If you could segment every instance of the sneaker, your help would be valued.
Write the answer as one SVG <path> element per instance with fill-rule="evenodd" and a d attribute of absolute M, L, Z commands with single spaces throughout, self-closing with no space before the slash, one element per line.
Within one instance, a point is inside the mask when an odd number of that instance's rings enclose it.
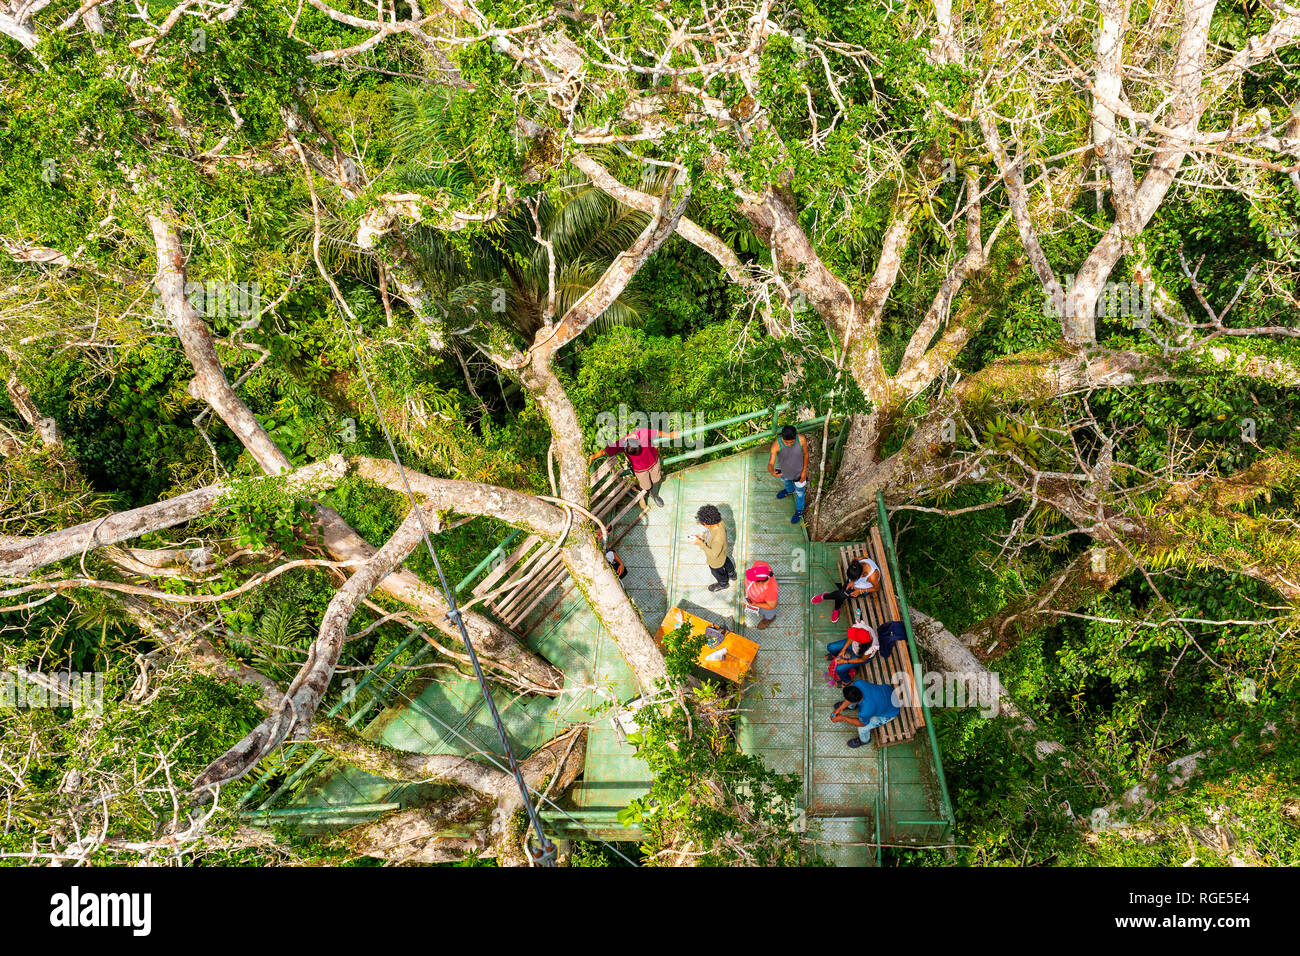
<path fill-rule="evenodd" d="M 866 745 L 856 735 L 848 740 L 848 746 L 851 748 L 856 748 Z"/>
<path fill-rule="evenodd" d="M 715 582 L 715 583 L 708 586 L 708 590 L 711 592 L 717 592 L 726 589 L 727 585 L 720 584 Z"/>
<path fill-rule="evenodd" d="M 776 494 L 776 499 L 781 500 L 788 496 L 791 493 L 788 491 L 783 489 Z"/>
<path fill-rule="evenodd" d="M 765 629 L 772 624 L 774 619 L 766 618 L 765 619 L 761 619 L 757 625 L 757 629 Z"/>
<path fill-rule="evenodd" d="M 664 501 L 660 495 L 652 493 L 650 497 L 655 503 L 658 507 L 663 508 L 665 505 Z"/>
<path fill-rule="evenodd" d="M 830 653 L 824 654 L 824 659 L 828 661 L 833 660 L 837 656 Z"/>
<path fill-rule="evenodd" d="M 819 594 L 811 599 L 811 604 L 817 604 L 821 603 L 824 599 L 824 595 Z"/>
<path fill-rule="evenodd" d="M 801 512 L 796 512 L 791 519 L 791 523 L 796 525 L 800 523 L 802 519 L 803 513 Z"/>
<path fill-rule="evenodd" d="M 832 613 L 831 618 L 831 623 L 835 623 L 838 621 L 840 613 L 839 609 L 835 609 Z"/>

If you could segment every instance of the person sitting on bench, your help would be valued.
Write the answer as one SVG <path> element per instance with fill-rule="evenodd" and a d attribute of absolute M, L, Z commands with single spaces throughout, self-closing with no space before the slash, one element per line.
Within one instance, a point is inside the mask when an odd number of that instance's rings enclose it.
<path fill-rule="evenodd" d="M 827 645 L 826 659 L 836 661 L 836 674 L 840 682 L 845 684 L 849 683 L 856 668 L 870 660 L 881 649 L 875 630 L 866 624 L 853 624 L 848 630 L 846 638 Z"/>
<path fill-rule="evenodd" d="M 620 579 L 626 574 L 626 567 L 615 551 L 611 549 L 606 551 L 605 556 L 607 561 Z"/>
<path fill-rule="evenodd" d="M 849 723 L 857 727 L 857 735 L 848 739 L 848 747 L 857 748 L 869 742 L 871 730 L 896 718 L 901 713 L 894 688 L 887 685 L 856 680 L 842 690 L 846 700 L 837 706 L 831 717 L 832 722 Z"/>
<path fill-rule="evenodd" d="M 835 589 L 812 598 L 811 603 L 816 604 L 828 599 L 833 600 L 834 606 L 831 622 L 838 622 L 840 611 L 845 601 L 853 597 L 857 597 L 878 589 L 880 585 L 880 568 L 870 557 L 864 557 L 850 562 L 847 569 L 849 580 Z"/>

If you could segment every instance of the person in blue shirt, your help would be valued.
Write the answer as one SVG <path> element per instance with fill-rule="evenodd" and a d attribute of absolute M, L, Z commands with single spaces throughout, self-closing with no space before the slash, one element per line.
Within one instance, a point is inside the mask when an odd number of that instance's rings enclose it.
<path fill-rule="evenodd" d="M 849 739 L 848 746 L 852 748 L 860 747 L 869 741 L 870 731 L 897 717 L 901 711 L 894 687 L 857 680 L 843 688 L 844 701 L 840 703 L 832 713 L 832 722 L 850 723 L 858 728 L 856 737 Z"/>

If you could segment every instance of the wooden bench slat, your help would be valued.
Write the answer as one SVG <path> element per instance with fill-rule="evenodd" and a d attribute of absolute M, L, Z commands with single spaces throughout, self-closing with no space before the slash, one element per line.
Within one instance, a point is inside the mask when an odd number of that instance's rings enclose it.
<path fill-rule="evenodd" d="M 522 591 L 531 591 L 539 581 L 538 577 L 550 563 L 549 546 L 547 542 L 539 540 L 536 549 L 513 567 L 509 576 L 499 587 L 509 589 L 488 601 L 488 606 L 500 614 L 509 610 L 519 599 Z"/>
<path fill-rule="evenodd" d="M 535 536 L 528 536 L 500 565 L 486 576 L 472 591 L 473 596 L 479 596 L 492 590 L 497 581 L 512 571 L 525 552 L 531 549 L 540 539 Z"/>
<path fill-rule="evenodd" d="M 899 640 L 894 645 L 887 663 L 877 656 L 864 666 L 863 673 L 868 681 L 894 687 L 903 699 L 898 717 L 873 730 L 875 742 L 880 748 L 911 740 L 924 723 L 907 640 Z M 884 623 L 901 619 L 879 531 L 873 528 L 870 543 L 841 546 L 839 564 L 840 584 L 848 578 L 848 564 L 856 558 L 870 557 L 880 569 L 881 586 L 865 595 L 847 600 L 844 605 L 856 623 L 860 609 L 862 621 L 879 630 Z"/>
<path fill-rule="evenodd" d="M 534 597 L 525 605 L 517 609 L 513 614 L 514 626 L 521 624 L 528 614 L 544 600 L 565 580 L 566 576 L 562 573 L 554 576 L 549 585 L 536 591 Z"/>
<path fill-rule="evenodd" d="M 502 597 L 497 606 L 498 612 L 507 615 L 513 615 L 518 606 L 537 594 L 540 589 L 548 590 L 553 587 L 564 570 L 559 551 L 557 550 L 540 559 L 538 563 L 529 569 L 521 568 L 520 575 L 516 580 L 523 581 L 527 578 L 526 582 Z"/>
<path fill-rule="evenodd" d="M 529 535 L 471 590 L 475 598 L 517 584 L 499 596 L 487 599 L 484 603 L 503 624 L 513 630 L 559 586 L 564 585 L 568 574 L 558 550 L 539 558 L 541 552 L 550 548 L 550 543 L 534 535 Z M 624 478 L 624 463 L 618 457 L 606 457 L 589 472 L 590 509 L 609 529 L 639 503 L 645 511 L 645 493 Z M 559 600 L 573 588 L 570 580 L 561 590 Z"/>

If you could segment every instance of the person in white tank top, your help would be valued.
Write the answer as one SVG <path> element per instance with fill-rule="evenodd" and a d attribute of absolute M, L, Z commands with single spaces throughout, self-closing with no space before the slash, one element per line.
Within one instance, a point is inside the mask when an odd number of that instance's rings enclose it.
<path fill-rule="evenodd" d="M 833 600 L 834 607 L 831 618 L 832 623 L 838 621 L 841 608 L 846 600 L 877 590 L 880 586 L 880 568 L 871 558 L 865 557 L 851 561 L 848 567 L 848 580 L 837 588 L 812 598 L 812 604 L 818 604 L 827 599 Z"/>

